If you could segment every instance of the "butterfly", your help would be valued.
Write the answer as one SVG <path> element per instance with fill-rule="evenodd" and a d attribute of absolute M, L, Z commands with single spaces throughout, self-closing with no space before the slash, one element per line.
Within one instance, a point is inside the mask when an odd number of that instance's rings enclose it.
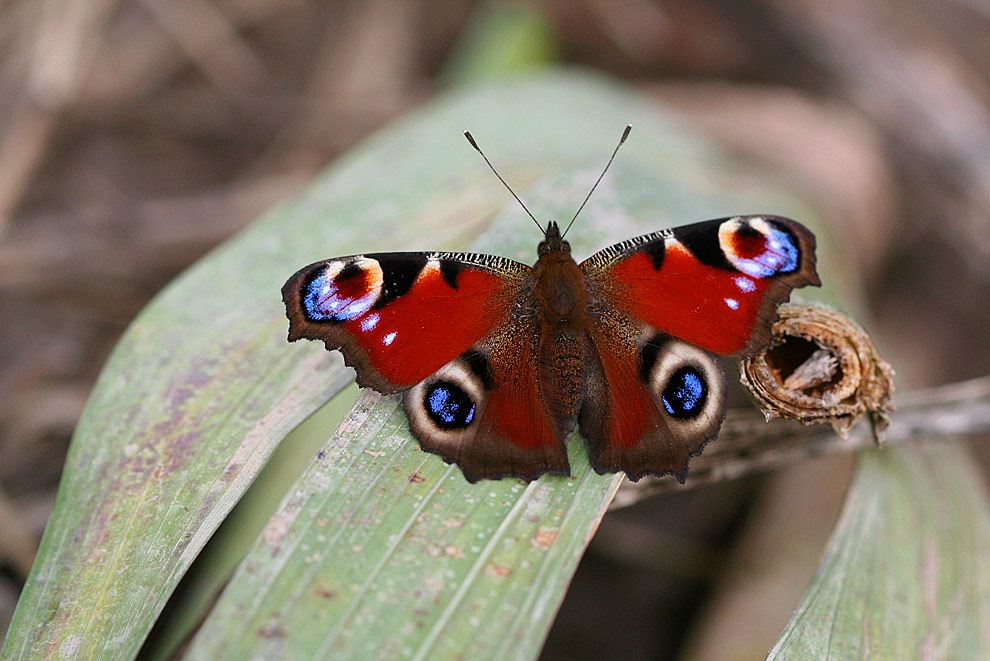
<path fill-rule="evenodd" d="M 328 350 L 341 350 L 347 364 L 355 368 L 358 384 L 386 394 L 401 393 L 410 428 L 423 449 L 459 466 L 468 481 L 515 476 L 531 481 L 545 473 L 570 474 L 565 438 L 577 426 L 587 443 L 590 465 L 599 473 L 623 471 L 631 479 L 669 474 L 684 482 L 690 460 L 715 438 L 725 416 L 727 382 L 714 354 L 744 359 L 767 347 L 777 308 L 796 287 L 821 284 L 815 269 L 815 236 L 795 220 L 769 215 L 744 215 L 705 221 L 632 238 L 603 249 L 578 264 L 556 222 L 546 224 L 533 267 L 497 255 L 451 252 L 401 252 L 360 254 L 320 261 L 300 269 L 282 286 L 291 342 L 303 338 L 323 341 Z M 485 156 L 468 132 L 471 145 Z"/>

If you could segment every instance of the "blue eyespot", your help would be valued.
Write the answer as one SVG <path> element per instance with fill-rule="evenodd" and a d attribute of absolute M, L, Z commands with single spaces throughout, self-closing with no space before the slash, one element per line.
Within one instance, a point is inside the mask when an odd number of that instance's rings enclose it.
<path fill-rule="evenodd" d="M 789 273 L 798 269 L 800 262 L 800 254 L 799 249 L 790 233 L 774 228 L 768 238 L 768 250 L 773 255 L 773 259 L 768 260 L 778 273 Z"/>
<path fill-rule="evenodd" d="M 310 319 L 322 321 L 331 320 L 335 320 L 337 310 L 329 309 L 325 302 L 332 295 L 332 284 L 328 283 L 326 278 L 321 274 L 311 280 L 306 288 L 303 298 L 303 304 L 307 315 Z"/>
<path fill-rule="evenodd" d="M 679 419 L 696 417 L 703 411 L 707 396 L 707 387 L 701 374 L 693 367 L 685 366 L 680 368 L 673 374 L 662 394 L 661 399 L 665 409 L 673 417 Z"/>
<path fill-rule="evenodd" d="M 426 394 L 424 403 L 427 412 L 432 421 L 442 429 L 457 429 L 464 428 L 471 424 L 474 418 L 476 407 L 474 403 L 464 390 L 455 384 L 448 381 L 438 381 L 429 388 Z"/>
<path fill-rule="evenodd" d="M 342 322 L 356 319 L 368 311 L 377 300 L 379 293 L 378 289 L 370 286 L 366 272 L 359 264 L 352 262 L 343 267 L 336 275 L 329 275 L 326 267 L 315 272 L 304 287 L 302 302 L 304 312 L 309 320 L 320 322 Z"/>
<path fill-rule="evenodd" d="M 742 272 L 752 277 L 761 278 L 794 272 L 800 265 L 800 250 L 794 238 L 790 233 L 776 227 L 770 226 L 769 230 L 762 236 L 762 250 L 754 254 L 735 256 L 734 265 Z"/>

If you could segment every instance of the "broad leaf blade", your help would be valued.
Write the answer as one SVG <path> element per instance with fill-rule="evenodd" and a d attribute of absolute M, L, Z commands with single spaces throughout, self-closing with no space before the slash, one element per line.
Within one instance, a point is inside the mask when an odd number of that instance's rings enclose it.
<path fill-rule="evenodd" d="M 453 653 L 490 658 L 503 646 L 514 653 L 541 644 L 557 605 L 554 597 L 566 587 L 603 506 L 620 480 L 589 473 L 584 453 L 574 451 L 575 477 L 546 479 L 527 485 L 516 479 L 468 486 L 458 470 L 424 453 L 407 440 L 406 423 L 397 397 L 382 398 L 366 393 L 276 515 L 198 635 L 186 658 L 334 658 L 446 657 Z"/>
<path fill-rule="evenodd" d="M 208 307 L 183 304 L 181 285 L 167 292 L 135 322 L 107 365 L 76 430 L 56 506 L 10 628 L 3 652 L 5 659 L 53 653 L 94 657 L 132 656 L 173 587 L 213 531 L 264 464 L 275 443 L 348 381 L 348 375 L 335 362 L 310 359 L 294 365 L 280 354 L 279 330 L 270 319 L 209 338 L 176 330 L 211 326 Z"/>
<path fill-rule="evenodd" d="M 774 659 L 816 658 L 965 659 L 988 658 L 990 645 L 990 496 L 965 451 L 959 446 L 940 444 L 903 451 L 894 450 L 866 453 L 862 457 L 842 515 L 810 589 L 770 655 Z"/>

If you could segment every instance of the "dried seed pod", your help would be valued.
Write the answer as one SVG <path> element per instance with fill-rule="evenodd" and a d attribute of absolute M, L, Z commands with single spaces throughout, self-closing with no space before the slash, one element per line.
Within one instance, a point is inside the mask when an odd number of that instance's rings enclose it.
<path fill-rule="evenodd" d="M 778 319 L 772 327 L 772 342 L 765 351 L 741 363 L 741 382 L 755 398 L 767 418 L 780 417 L 797 420 L 807 424 L 831 423 L 839 435 L 846 439 L 853 424 L 865 413 L 869 413 L 875 437 L 879 444 L 889 423 L 890 399 L 893 392 L 893 368 L 878 355 L 868 335 L 848 317 L 828 308 L 816 305 L 788 304 L 780 307 Z"/>

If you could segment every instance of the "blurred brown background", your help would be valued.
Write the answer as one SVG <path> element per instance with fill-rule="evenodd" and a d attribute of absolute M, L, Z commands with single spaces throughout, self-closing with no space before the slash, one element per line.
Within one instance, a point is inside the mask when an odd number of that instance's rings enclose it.
<path fill-rule="evenodd" d="M 0 0 L 0 633 L 4 630 L 52 503 L 69 437 L 99 368 L 127 323 L 157 290 L 204 252 L 298 189 L 317 171 L 371 131 L 450 86 L 474 41 L 508 17 L 536 27 L 538 49 L 528 59 L 589 67 L 625 80 L 645 94 L 682 111 L 741 158 L 782 174 L 825 213 L 847 243 L 849 267 L 864 277 L 872 317 L 863 320 L 904 384 L 933 385 L 988 374 L 987 327 L 990 299 L 990 6 L 981 0 L 614 0 L 505 2 L 372 0 L 367 2 L 292 0 Z M 840 501 L 849 461 L 841 458 L 800 466 L 789 472 L 673 496 L 610 515 L 585 560 L 546 647 L 545 657 L 653 658 L 763 655 L 802 593 Z"/>

